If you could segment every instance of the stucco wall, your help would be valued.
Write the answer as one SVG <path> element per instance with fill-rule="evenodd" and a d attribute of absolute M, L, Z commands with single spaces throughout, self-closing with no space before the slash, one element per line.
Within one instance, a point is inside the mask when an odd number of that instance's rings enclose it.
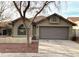
<path fill-rule="evenodd" d="M 77 26 L 73 26 L 74 31 L 75 29 L 76 35 L 75 33 L 76 37 L 79 37 L 79 24 L 77 22 L 78 25 Z"/>

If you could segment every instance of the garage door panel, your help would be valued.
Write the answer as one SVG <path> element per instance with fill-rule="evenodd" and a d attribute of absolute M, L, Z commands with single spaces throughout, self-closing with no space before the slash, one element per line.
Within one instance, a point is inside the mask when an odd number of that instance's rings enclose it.
<path fill-rule="evenodd" d="M 67 39 L 68 37 L 68 28 L 66 27 L 40 27 L 39 34 L 41 35 L 39 37 L 42 39 Z"/>

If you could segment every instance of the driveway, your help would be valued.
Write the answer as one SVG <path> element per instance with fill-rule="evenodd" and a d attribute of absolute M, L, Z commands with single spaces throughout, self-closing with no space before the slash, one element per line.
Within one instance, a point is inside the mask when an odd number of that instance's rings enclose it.
<path fill-rule="evenodd" d="M 32 57 L 30 56 L 37 57 L 79 57 L 79 44 L 69 40 L 39 40 L 39 53 L 0 53 L 0 56 L 11 56 L 18 57 L 16 56 L 29 57 L 29 56 Z"/>
<path fill-rule="evenodd" d="M 45 54 L 47 56 L 79 56 L 79 44 L 75 42 L 68 40 L 40 40 L 39 45 L 39 53 L 41 54 Z"/>

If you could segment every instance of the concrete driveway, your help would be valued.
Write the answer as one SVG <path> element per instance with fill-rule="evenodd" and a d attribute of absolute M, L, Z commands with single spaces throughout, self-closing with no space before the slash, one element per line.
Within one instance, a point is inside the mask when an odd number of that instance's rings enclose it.
<path fill-rule="evenodd" d="M 16 56 L 21 57 L 79 57 L 79 44 L 69 40 L 39 40 L 39 53 L 0 53 L 1 58 L 3 55 L 4 57 L 7 56 L 12 57 L 10 56 L 18 57 Z"/>
<path fill-rule="evenodd" d="M 79 57 L 79 44 L 75 42 L 68 40 L 40 40 L 39 45 L 39 53 L 41 54 L 45 54 L 45 56 L 72 56 L 70 57 L 75 56 Z"/>

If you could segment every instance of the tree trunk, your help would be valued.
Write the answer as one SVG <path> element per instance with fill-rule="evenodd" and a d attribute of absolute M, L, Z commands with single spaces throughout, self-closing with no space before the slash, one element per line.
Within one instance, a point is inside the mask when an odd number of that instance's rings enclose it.
<path fill-rule="evenodd" d="M 34 22 L 32 25 L 32 36 L 33 34 L 32 40 L 36 40 L 36 24 Z"/>
<path fill-rule="evenodd" d="M 27 41 L 27 46 L 30 46 L 30 42 L 29 35 L 29 28 L 27 27 L 25 21 L 26 23 L 26 19 L 24 17 L 23 19 L 23 23 L 25 27 L 25 28 L 27 31 L 26 30 L 27 35 L 26 33 Z"/>
<path fill-rule="evenodd" d="M 27 46 L 30 46 L 30 42 L 29 35 L 29 28 L 27 28 Z"/>

